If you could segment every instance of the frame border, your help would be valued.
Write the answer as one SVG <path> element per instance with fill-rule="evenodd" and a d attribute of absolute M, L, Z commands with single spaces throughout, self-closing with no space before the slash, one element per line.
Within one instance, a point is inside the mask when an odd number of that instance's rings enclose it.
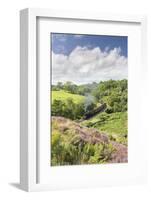
<path fill-rule="evenodd" d="M 48 184 L 41 184 L 37 183 L 37 160 L 36 155 L 38 150 L 37 145 L 37 109 L 37 86 L 36 51 L 36 21 L 37 17 L 53 18 L 64 19 L 76 20 L 97 21 L 103 21 L 125 23 L 139 23 L 141 26 L 141 34 L 142 56 L 142 66 L 147 66 L 147 28 L 147 20 L 146 16 L 138 15 L 140 16 L 130 15 L 117 15 L 107 14 L 93 13 L 83 12 L 79 13 L 71 11 L 65 11 L 44 9 L 34 8 L 28 8 L 20 11 L 20 186 L 23 190 L 28 191 L 34 191 L 49 190 L 54 188 Z M 145 75 L 147 70 L 144 70 Z"/>

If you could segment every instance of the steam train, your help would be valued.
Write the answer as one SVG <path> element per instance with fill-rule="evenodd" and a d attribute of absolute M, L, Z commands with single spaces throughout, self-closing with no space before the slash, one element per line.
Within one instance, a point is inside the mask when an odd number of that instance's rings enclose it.
<path fill-rule="evenodd" d="M 99 113 L 104 111 L 105 110 L 107 106 L 106 103 L 103 103 L 103 104 L 99 106 L 93 110 L 85 113 L 84 117 L 82 118 L 85 120 L 90 118 Z"/>

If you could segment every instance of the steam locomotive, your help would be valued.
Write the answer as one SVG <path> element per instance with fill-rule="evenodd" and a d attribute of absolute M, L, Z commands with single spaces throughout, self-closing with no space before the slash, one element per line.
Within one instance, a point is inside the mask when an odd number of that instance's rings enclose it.
<path fill-rule="evenodd" d="M 93 111 L 86 112 L 83 118 L 84 120 L 88 119 L 101 112 L 103 112 L 106 108 L 107 107 L 106 103 L 103 103 L 103 104 L 92 110 Z"/>

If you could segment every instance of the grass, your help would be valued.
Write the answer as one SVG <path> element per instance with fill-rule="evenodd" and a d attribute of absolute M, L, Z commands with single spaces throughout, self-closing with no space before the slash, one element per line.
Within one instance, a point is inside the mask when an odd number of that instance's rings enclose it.
<path fill-rule="evenodd" d="M 128 130 L 127 121 L 127 112 L 120 112 L 109 114 L 108 114 L 104 112 L 104 113 L 99 114 L 92 118 L 83 122 L 82 121 L 82 125 L 95 128 L 102 132 L 104 132 L 112 138 L 121 143 L 126 144 L 127 144 L 127 134 Z"/>
<path fill-rule="evenodd" d="M 52 91 L 52 102 L 55 100 L 53 99 L 60 100 L 64 101 L 70 98 L 74 101 L 73 102 L 78 104 L 79 102 L 84 101 L 85 97 L 81 95 L 73 94 L 70 93 L 63 90 L 58 90 L 60 91 Z"/>

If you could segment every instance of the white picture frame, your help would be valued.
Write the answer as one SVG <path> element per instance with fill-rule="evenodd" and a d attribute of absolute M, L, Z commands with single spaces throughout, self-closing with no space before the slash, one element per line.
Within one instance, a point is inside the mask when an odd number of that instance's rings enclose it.
<path fill-rule="evenodd" d="M 39 84 L 37 76 L 38 76 L 37 64 L 38 60 L 37 55 L 37 20 L 40 16 L 42 18 L 53 19 L 70 20 L 71 23 L 72 20 L 85 21 L 98 22 L 102 21 L 111 23 L 125 23 L 130 26 L 137 24 L 139 25 L 141 41 L 140 41 L 141 51 L 141 55 L 140 62 L 142 81 L 145 85 L 145 73 L 147 64 L 146 61 L 146 51 L 147 47 L 146 34 L 146 16 L 134 16 L 114 15 L 110 14 L 90 13 L 86 13 L 84 12 L 80 13 L 60 11 L 54 11 L 47 9 L 31 9 L 27 9 L 21 10 L 20 15 L 20 182 L 21 188 L 27 191 L 35 191 L 44 190 L 61 189 L 77 187 L 91 187 L 115 185 L 124 185 L 140 183 L 145 183 L 147 178 L 146 168 L 145 145 L 144 141 L 141 141 L 144 148 L 142 152 L 143 158 L 143 164 L 140 165 L 138 172 L 139 175 L 136 174 L 132 175 L 132 173 L 126 177 L 128 178 L 123 177 L 123 179 L 112 177 L 113 178 L 105 177 L 107 181 L 101 182 L 96 180 L 96 184 L 91 183 L 87 183 L 87 180 L 83 181 L 82 184 L 73 184 L 72 182 L 67 184 L 62 183 L 58 185 L 57 184 L 41 183 L 37 180 L 40 172 L 39 167 L 39 161 L 38 156 L 40 152 L 38 142 L 38 134 L 37 136 L 39 119 L 38 116 L 38 100 L 39 96 L 38 89 Z M 94 170 L 98 170 L 96 166 L 92 166 Z M 142 138 L 142 133 L 140 133 L 140 137 Z M 97 178 L 95 176 L 94 180 Z M 144 135 L 147 133 L 143 133 Z"/>

